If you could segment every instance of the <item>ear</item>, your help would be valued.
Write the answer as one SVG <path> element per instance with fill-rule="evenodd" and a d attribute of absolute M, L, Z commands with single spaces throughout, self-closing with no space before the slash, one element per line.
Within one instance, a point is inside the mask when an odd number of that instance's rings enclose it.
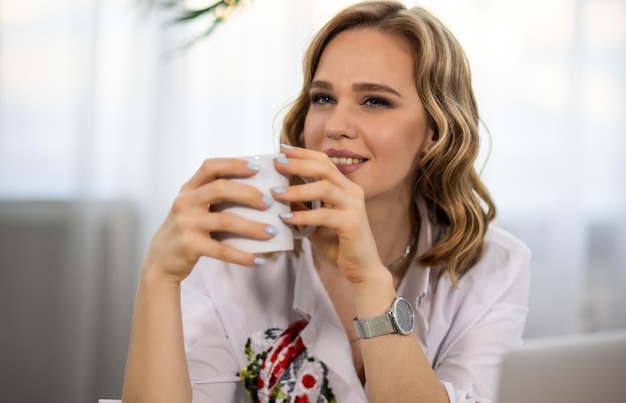
<path fill-rule="evenodd" d="M 422 147 L 422 152 L 424 153 L 428 151 L 438 139 L 438 134 L 435 130 L 430 124 L 427 130 L 427 137 Z"/>

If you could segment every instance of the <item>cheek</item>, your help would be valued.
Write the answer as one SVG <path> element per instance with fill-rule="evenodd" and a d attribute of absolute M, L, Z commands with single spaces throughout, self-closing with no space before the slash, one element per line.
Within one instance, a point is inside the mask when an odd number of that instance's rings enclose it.
<path fill-rule="evenodd" d="M 424 147 L 425 139 L 424 135 L 417 130 L 415 125 L 408 124 L 399 127 L 397 126 L 393 128 L 388 127 L 380 129 L 376 136 L 372 136 L 372 141 L 377 142 L 377 148 L 389 154 L 396 154 L 399 159 L 413 159 Z"/>
<path fill-rule="evenodd" d="M 319 119 L 316 119 L 314 114 L 307 114 L 304 123 L 303 133 L 304 143 L 305 148 L 315 148 L 316 144 L 319 144 L 323 136 L 323 130 L 320 126 Z"/>

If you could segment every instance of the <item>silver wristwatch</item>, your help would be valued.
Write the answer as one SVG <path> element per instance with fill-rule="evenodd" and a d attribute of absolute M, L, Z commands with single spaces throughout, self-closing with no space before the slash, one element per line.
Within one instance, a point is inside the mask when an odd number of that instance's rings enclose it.
<path fill-rule="evenodd" d="M 360 320 L 356 317 L 353 322 L 355 327 L 358 338 L 370 338 L 388 334 L 398 333 L 404 335 L 408 335 L 413 331 L 415 320 L 413 308 L 409 301 L 402 297 L 396 297 L 389 312 L 383 315 L 367 320 Z"/>

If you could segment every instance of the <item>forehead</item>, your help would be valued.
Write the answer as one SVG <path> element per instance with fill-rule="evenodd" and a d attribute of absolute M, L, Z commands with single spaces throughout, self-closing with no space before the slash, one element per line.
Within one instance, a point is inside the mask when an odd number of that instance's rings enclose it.
<path fill-rule="evenodd" d="M 315 79 L 328 80 L 334 76 L 341 79 L 350 79 L 350 81 L 382 81 L 390 84 L 394 82 L 405 85 L 407 81 L 413 82 L 414 74 L 414 64 L 411 50 L 405 39 L 397 35 L 374 28 L 358 28 L 341 32 L 329 42 L 322 53 L 315 75 Z"/>

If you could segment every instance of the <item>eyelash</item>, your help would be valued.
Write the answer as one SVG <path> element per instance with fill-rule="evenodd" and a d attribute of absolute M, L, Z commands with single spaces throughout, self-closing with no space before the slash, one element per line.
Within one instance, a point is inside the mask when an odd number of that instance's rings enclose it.
<path fill-rule="evenodd" d="M 378 97 L 368 97 L 364 99 L 363 104 L 367 106 L 372 108 L 385 107 L 391 107 L 392 105 L 389 101 L 384 98 Z"/>
<path fill-rule="evenodd" d="M 311 94 L 310 99 L 311 103 L 314 104 L 321 105 L 325 105 L 331 103 L 335 102 L 334 101 L 331 96 L 328 95 L 324 93 L 320 93 L 318 94 Z"/>
<path fill-rule="evenodd" d="M 391 107 L 392 103 L 385 98 L 373 96 L 370 96 L 365 98 L 362 102 L 364 106 L 372 108 Z M 332 103 L 335 103 L 335 101 L 330 95 L 323 93 L 313 94 L 309 97 L 312 104 L 320 105 L 324 105 Z"/>

